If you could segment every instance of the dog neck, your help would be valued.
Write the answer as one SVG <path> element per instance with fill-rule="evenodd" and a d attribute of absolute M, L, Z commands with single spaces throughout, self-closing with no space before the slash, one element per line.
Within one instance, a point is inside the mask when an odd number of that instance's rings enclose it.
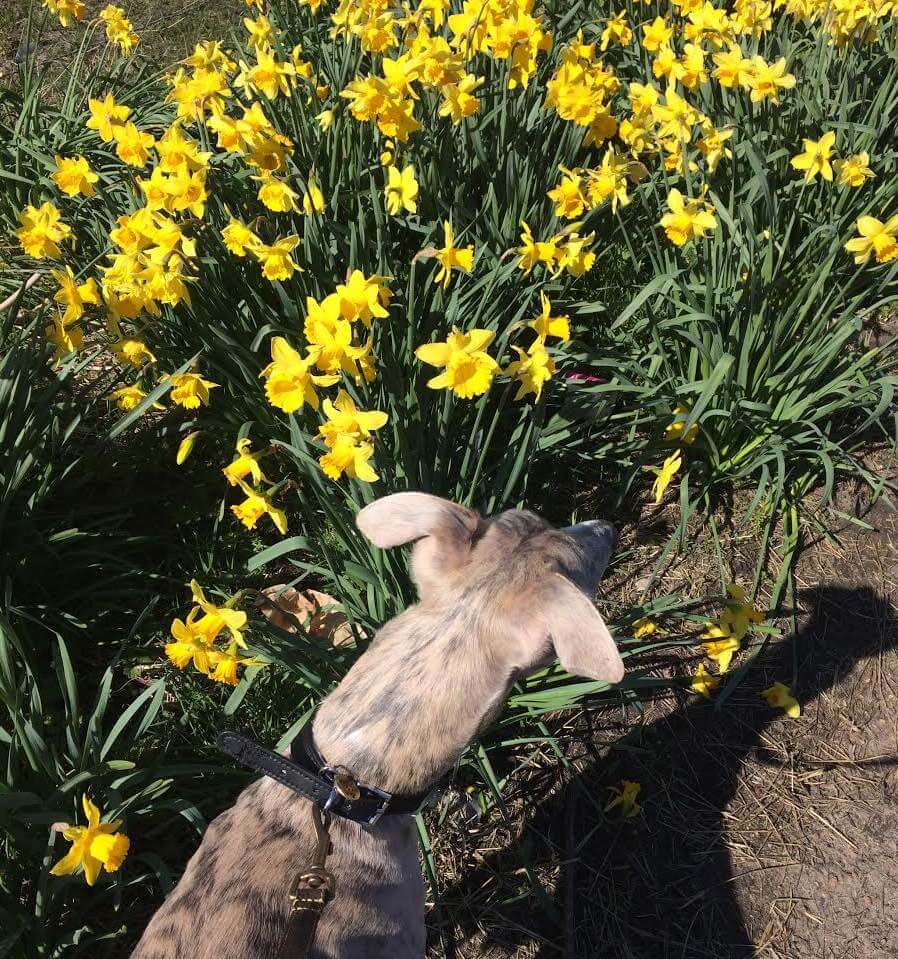
<path fill-rule="evenodd" d="M 359 781 L 395 793 L 412 793 L 428 789 L 452 767 L 473 737 L 488 724 L 501 708 L 514 677 L 484 651 L 489 647 L 480 640 L 484 626 L 471 611 L 419 604 L 387 623 L 337 687 L 321 704 L 313 725 L 314 745 L 328 764 L 346 766 Z"/>

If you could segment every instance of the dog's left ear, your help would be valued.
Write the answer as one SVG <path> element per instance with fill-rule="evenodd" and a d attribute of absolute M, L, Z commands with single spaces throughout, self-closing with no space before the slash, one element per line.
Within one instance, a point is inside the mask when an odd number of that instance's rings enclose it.
<path fill-rule="evenodd" d="M 356 517 L 356 523 L 361 532 L 379 548 L 388 548 L 414 542 L 411 561 L 411 573 L 421 596 L 439 585 L 442 578 L 460 568 L 468 562 L 473 538 L 483 520 L 477 512 L 436 496 L 417 492 L 403 492 L 384 497 L 363 508 Z"/>
<path fill-rule="evenodd" d="M 547 638 L 565 670 L 571 674 L 614 683 L 620 682 L 624 675 L 624 666 L 616 644 L 601 616 L 589 598 L 569 580 L 553 571 L 538 587 L 532 601 L 532 607 L 526 610 L 527 619 L 520 626 L 529 642 L 545 649 Z"/>

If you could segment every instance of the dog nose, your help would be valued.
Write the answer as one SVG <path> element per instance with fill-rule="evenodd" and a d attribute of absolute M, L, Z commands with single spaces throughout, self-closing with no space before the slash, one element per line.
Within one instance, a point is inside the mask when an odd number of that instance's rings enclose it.
<path fill-rule="evenodd" d="M 573 532 L 582 529 L 586 530 L 608 542 L 612 551 L 616 546 L 619 539 L 619 533 L 616 527 L 612 523 L 599 519 L 585 521 L 568 528 L 568 531 Z"/>

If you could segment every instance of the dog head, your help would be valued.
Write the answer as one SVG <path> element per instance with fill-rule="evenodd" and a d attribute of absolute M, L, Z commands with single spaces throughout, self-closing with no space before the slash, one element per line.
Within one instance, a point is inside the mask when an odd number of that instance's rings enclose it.
<path fill-rule="evenodd" d="M 617 539 L 614 528 L 604 521 L 588 521 L 559 531 L 529 511 L 510 510 L 488 520 L 474 511 L 428 494 L 409 492 L 387 496 L 365 507 L 357 516 L 358 529 L 374 544 L 382 549 L 412 543 L 411 573 L 423 605 L 476 610 L 478 631 L 491 646 L 490 653 L 512 672 L 523 675 L 548 664 L 556 655 L 569 673 L 617 683 L 625 672 L 617 647 L 591 599 L 611 557 Z"/>

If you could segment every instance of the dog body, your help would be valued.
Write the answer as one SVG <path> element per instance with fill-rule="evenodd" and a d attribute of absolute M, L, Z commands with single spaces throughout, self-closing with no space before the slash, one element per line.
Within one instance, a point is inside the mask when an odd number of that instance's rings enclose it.
<path fill-rule="evenodd" d="M 468 743 L 497 716 L 514 681 L 558 656 L 569 672 L 617 682 L 624 668 L 610 634 L 589 599 L 610 557 L 615 538 L 608 524 L 592 523 L 557 531 L 533 514 L 512 510 L 489 522 L 470 510 L 425 494 L 401 493 L 377 501 L 358 514 L 358 527 L 380 548 L 415 542 L 410 565 L 421 601 L 385 625 L 333 693 L 321 704 L 312 726 L 316 748 L 329 764 L 346 766 L 358 780 L 393 793 L 417 793 L 435 782 L 456 763 Z M 178 885 L 149 924 L 131 959 L 276 959 L 286 926 L 289 887 L 295 875 L 312 860 L 315 835 L 309 802 L 267 777 L 246 788 L 233 807 L 213 821 Z M 413 816 L 383 817 L 375 826 L 361 826 L 338 817 L 333 820 L 328 868 L 336 877 L 336 894 L 318 923 L 312 959 L 421 959 L 425 952 L 424 892 Z"/>

